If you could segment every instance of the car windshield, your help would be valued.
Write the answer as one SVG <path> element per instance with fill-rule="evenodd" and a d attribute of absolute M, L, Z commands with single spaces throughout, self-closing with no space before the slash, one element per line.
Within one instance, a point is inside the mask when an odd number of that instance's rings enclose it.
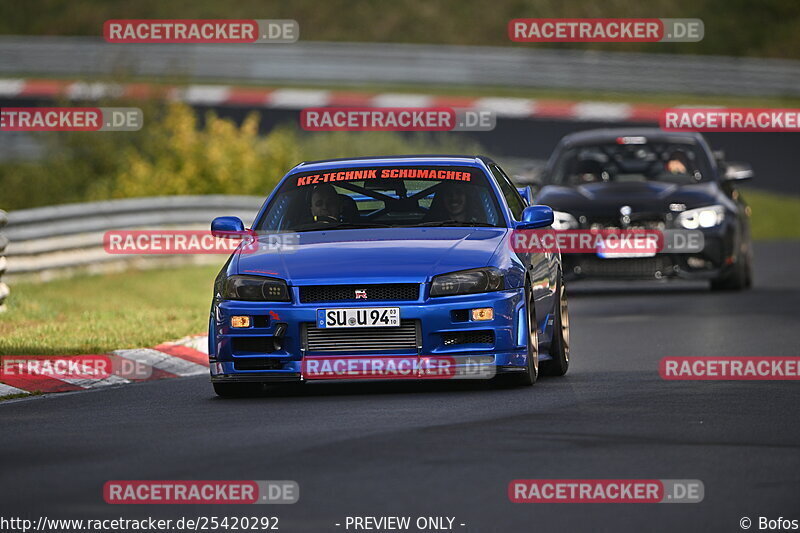
<path fill-rule="evenodd" d="M 706 158 L 702 150 L 694 144 L 684 143 L 649 142 L 641 138 L 621 138 L 614 142 L 577 146 L 564 150 L 558 158 L 546 180 L 548 184 L 575 186 L 606 182 L 635 182 L 656 181 L 683 184 L 697 183 L 711 179 L 711 175 Z"/>
<path fill-rule="evenodd" d="M 504 219 L 500 213 L 495 195 L 483 171 L 474 167 L 432 166 L 402 166 L 398 167 L 368 167 L 331 169 L 293 174 L 285 180 L 255 227 L 256 231 L 275 232 L 388 227 L 438 226 L 453 227 L 476 226 L 504 226 Z"/>

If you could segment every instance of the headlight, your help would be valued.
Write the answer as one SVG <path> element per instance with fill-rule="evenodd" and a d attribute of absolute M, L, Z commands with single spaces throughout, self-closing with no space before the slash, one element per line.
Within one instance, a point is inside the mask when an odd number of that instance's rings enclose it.
<path fill-rule="evenodd" d="M 705 207 L 688 210 L 679 214 L 677 218 L 678 223 L 684 228 L 692 230 L 700 228 L 710 228 L 721 224 L 725 216 L 725 211 L 723 206 L 719 205 L 714 205 Z"/>
<path fill-rule="evenodd" d="M 266 277 L 233 275 L 225 281 L 223 297 L 229 299 L 257 301 L 290 301 L 288 289 L 286 282 L 280 279 Z"/>
<path fill-rule="evenodd" d="M 433 278 L 430 296 L 434 297 L 487 292 L 504 289 L 504 279 L 502 273 L 495 267 L 461 271 L 439 275 Z"/>
<path fill-rule="evenodd" d="M 574 216 L 568 213 L 564 212 L 557 211 L 553 211 L 554 217 L 554 221 L 552 225 L 552 229 L 561 230 L 576 229 L 579 225 L 577 221 Z"/>

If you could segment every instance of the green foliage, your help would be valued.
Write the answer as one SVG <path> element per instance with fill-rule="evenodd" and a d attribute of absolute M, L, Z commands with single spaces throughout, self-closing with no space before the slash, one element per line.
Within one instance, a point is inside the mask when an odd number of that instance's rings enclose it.
<path fill-rule="evenodd" d="M 80 132 L 44 135 L 49 154 L 42 162 L 0 165 L 0 207 L 8 210 L 65 203 L 131 197 L 198 194 L 243 194 L 266 195 L 289 169 L 304 160 L 373 155 L 424 153 L 478 153 L 479 146 L 453 134 L 425 135 L 404 135 L 388 132 L 330 132 L 310 134 L 289 126 L 279 126 L 266 135 L 259 135 L 259 114 L 251 113 L 240 125 L 209 112 L 200 124 L 194 111 L 184 104 L 172 102 L 162 107 L 154 104 L 145 111 L 146 126 L 139 132 Z"/>
<path fill-rule="evenodd" d="M 792 58 L 800 58 L 800 3 L 795 0 L 652 0 L 645 2 L 634 0 L 570 0 L 496 0 L 490 3 L 483 0 L 292 0 L 239 0 L 235 2 L 220 2 L 216 0 L 137 0 L 27 0 L 23 2 L 0 2 L 0 34 L 63 35 L 101 35 L 104 20 L 113 19 L 190 19 L 194 18 L 257 19 L 294 19 L 299 22 L 303 41 L 394 42 L 511 46 L 532 48 L 534 44 L 514 45 L 507 37 L 507 23 L 514 18 L 582 18 L 586 17 L 665 18 L 701 18 L 705 25 L 705 38 L 699 43 L 581 43 L 535 45 L 539 47 L 593 49 L 640 52 L 733 55 Z"/>

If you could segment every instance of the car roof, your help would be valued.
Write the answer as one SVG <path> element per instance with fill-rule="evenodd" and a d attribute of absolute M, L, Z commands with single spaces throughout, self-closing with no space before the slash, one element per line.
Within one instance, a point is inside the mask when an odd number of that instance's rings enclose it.
<path fill-rule="evenodd" d="M 582 131 L 566 135 L 561 140 L 559 144 L 571 146 L 597 143 L 614 142 L 617 137 L 646 137 L 648 141 L 663 142 L 678 142 L 692 144 L 703 144 L 704 142 L 702 135 L 696 132 L 670 132 L 655 128 L 602 128 Z"/>
<path fill-rule="evenodd" d="M 330 159 L 324 160 L 303 162 L 293 168 L 289 173 L 334 169 L 339 168 L 369 166 L 412 165 L 437 165 L 470 166 L 480 167 L 482 163 L 487 165 L 495 163 L 487 156 L 447 155 L 400 155 L 398 156 L 378 156 L 351 158 Z"/>

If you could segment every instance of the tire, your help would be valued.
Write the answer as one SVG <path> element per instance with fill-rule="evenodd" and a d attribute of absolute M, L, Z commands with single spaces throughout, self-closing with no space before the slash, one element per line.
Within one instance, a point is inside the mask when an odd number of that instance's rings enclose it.
<path fill-rule="evenodd" d="M 554 324 L 554 329 L 550 352 L 551 360 L 542 362 L 541 368 L 544 375 L 553 376 L 562 376 L 566 374 L 569 368 L 570 342 L 570 328 L 568 304 L 565 286 L 562 278 L 558 288 L 559 300 L 558 310 Z"/>
<path fill-rule="evenodd" d="M 748 289 L 752 288 L 753 282 L 752 256 L 752 252 L 747 254 L 746 274 L 745 283 L 745 288 Z"/>
<path fill-rule="evenodd" d="M 731 272 L 725 275 L 711 281 L 710 286 L 712 291 L 739 291 L 751 286 L 752 282 L 752 271 L 751 262 L 748 255 L 744 255 L 740 254 Z"/>
<path fill-rule="evenodd" d="M 215 393 L 219 396 L 225 398 L 241 398 L 255 396 L 263 391 L 263 384 L 259 382 L 246 382 L 242 383 L 212 383 Z"/>
<path fill-rule="evenodd" d="M 528 319 L 527 320 L 528 327 L 527 346 L 526 368 L 524 372 L 517 372 L 503 376 L 510 385 L 517 386 L 532 386 L 537 380 L 539 368 L 538 361 L 538 335 L 535 314 L 535 308 L 533 304 L 533 295 L 532 290 L 528 281 L 526 281 L 525 290 L 525 307 Z"/>

